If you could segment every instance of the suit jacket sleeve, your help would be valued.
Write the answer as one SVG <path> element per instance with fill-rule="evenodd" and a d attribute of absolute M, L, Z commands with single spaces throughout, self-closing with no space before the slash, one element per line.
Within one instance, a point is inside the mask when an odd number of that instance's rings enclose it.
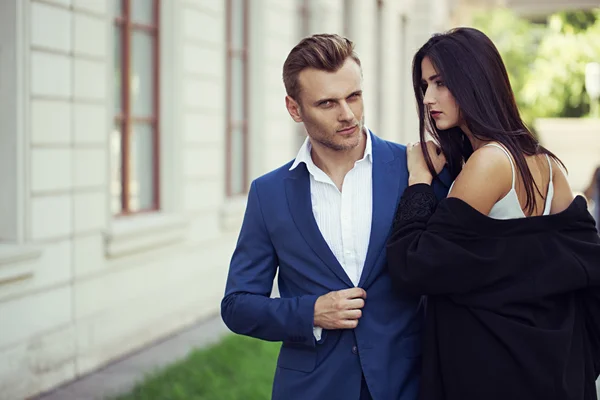
<path fill-rule="evenodd" d="M 221 314 L 225 323 L 233 332 L 269 341 L 293 342 L 312 347 L 316 346 L 313 334 L 314 308 L 318 295 L 309 295 L 292 298 L 270 298 L 273 282 L 278 266 L 278 259 L 265 224 L 256 181 L 253 181 L 249 192 L 247 207 L 237 245 L 231 260 L 224 298 L 221 304 Z"/>
<path fill-rule="evenodd" d="M 450 186 L 452 183 L 452 178 L 449 170 L 446 166 L 434 180 L 433 179 L 432 186 L 433 190 L 438 201 L 439 201 L 447 197 Z"/>

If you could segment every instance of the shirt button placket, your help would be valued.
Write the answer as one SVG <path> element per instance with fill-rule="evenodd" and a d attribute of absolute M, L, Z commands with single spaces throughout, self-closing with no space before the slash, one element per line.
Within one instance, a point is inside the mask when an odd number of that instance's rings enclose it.
<path fill-rule="evenodd" d="M 341 206 L 341 212 L 342 242 L 344 253 L 344 258 L 348 276 L 351 277 L 351 272 L 355 269 L 353 257 L 352 222 L 352 210 L 351 206 L 353 186 L 353 170 L 349 171 L 344 180 L 344 185 L 342 193 Z"/>

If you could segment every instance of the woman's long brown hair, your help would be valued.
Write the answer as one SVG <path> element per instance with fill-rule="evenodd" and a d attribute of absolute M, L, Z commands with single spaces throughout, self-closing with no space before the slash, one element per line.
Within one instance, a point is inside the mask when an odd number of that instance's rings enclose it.
<path fill-rule="evenodd" d="M 482 32 L 472 28 L 457 28 L 443 34 L 437 34 L 418 50 L 413 60 L 413 86 L 419 110 L 420 128 L 420 139 L 430 171 L 435 176 L 435 169 L 425 147 L 427 131 L 438 142 L 447 159 L 451 174 L 454 180 L 462 169 L 463 165 L 473 152 L 471 144 L 463 131 L 458 126 L 444 131 L 438 129 L 423 103 L 424 93 L 421 63 L 427 56 L 449 90 L 453 94 L 466 125 L 475 138 L 485 141 L 495 141 L 501 143 L 510 153 L 516 162 L 518 171 L 523 179 L 526 192 L 525 210 L 531 214 L 536 208 L 534 189 L 544 198 L 536 184 L 524 156 L 547 154 L 566 169 L 563 163 L 551 152 L 540 145 L 538 141 L 521 119 L 505 66 L 497 49 L 490 39 Z"/>

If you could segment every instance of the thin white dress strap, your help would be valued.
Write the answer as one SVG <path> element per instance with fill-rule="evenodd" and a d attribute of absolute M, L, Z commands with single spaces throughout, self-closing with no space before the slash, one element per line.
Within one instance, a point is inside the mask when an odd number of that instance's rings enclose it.
<path fill-rule="evenodd" d="M 552 178 L 553 172 L 552 168 L 552 164 L 550 158 L 548 154 L 545 154 L 546 158 L 548 162 L 550 174 L 550 178 Z M 551 180 L 552 182 L 552 179 Z"/>
<path fill-rule="evenodd" d="M 549 181 L 546 198 L 545 204 L 545 208 L 543 214 L 544 215 L 548 215 L 550 212 L 552 202 L 554 193 L 553 180 L 553 172 L 552 163 L 549 156 L 546 153 L 547 162 L 548 160 L 549 170 L 549 175 L 550 173 Z"/>
<path fill-rule="evenodd" d="M 515 169 L 512 158 L 509 152 L 502 146 L 498 144 L 494 143 L 490 143 L 483 146 L 493 146 L 498 148 L 502 150 L 507 156 L 510 162 L 512 171 L 512 188 L 514 191 L 515 187 Z"/>

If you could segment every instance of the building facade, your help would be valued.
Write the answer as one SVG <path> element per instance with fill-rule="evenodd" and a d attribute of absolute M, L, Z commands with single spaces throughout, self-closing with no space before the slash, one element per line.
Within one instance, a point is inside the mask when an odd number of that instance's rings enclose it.
<path fill-rule="evenodd" d="M 417 47 L 444 24 L 444 1 L 356 0 L 8 0 L 0 2 L 0 305 L 0 399 L 18 399 L 40 393 L 82 375 L 196 321 L 218 313 L 230 256 L 235 244 L 245 205 L 245 193 L 252 179 L 292 159 L 304 135 L 285 110 L 281 69 L 286 55 L 302 36 L 315 32 L 337 32 L 353 38 L 363 62 L 367 125 L 382 137 L 401 142 L 417 139 L 417 122 L 410 76 L 410 61 Z"/>

